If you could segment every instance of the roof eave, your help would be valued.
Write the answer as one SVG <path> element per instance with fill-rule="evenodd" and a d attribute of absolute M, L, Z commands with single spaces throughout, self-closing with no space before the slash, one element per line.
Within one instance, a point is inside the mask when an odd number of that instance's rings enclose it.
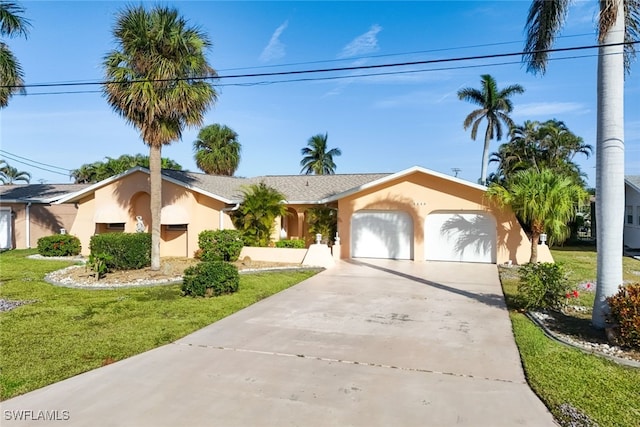
<path fill-rule="evenodd" d="M 486 191 L 488 187 L 470 182 L 438 172 L 434 171 L 418 166 L 414 166 L 404 170 L 367 183 L 319 201 L 319 203 L 327 203 L 336 201 L 343 198 L 374 187 L 394 180 L 413 173 L 418 172 L 433 176 L 482 191 Z"/>

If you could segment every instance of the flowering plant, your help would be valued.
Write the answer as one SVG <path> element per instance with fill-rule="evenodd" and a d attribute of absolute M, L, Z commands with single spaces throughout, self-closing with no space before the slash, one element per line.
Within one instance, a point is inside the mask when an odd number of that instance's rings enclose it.
<path fill-rule="evenodd" d="M 595 282 L 587 281 L 589 282 L 582 283 L 579 285 L 578 286 L 582 291 L 589 292 L 594 292 L 596 287 L 596 286 Z"/>
<path fill-rule="evenodd" d="M 570 292 L 567 292 L 565 295 L 566 298 L 565 305 L 568 305 L 571 298 L 577 298 L 579 297 L 579 293 L 578 290 L 574 290 Z"/>

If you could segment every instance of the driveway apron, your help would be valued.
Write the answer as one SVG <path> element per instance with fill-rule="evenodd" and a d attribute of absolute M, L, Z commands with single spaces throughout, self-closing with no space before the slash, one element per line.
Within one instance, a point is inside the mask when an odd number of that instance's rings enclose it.
<path fill-rule="evenodd" d="M 348 261 L 200 330 L 176 342 L 72 378 L 1 403 L 3 426 L 219 426 L 556 426 L 550 413 L 526 384 L 499 282 L 496 265 L 378 260 Z"/>

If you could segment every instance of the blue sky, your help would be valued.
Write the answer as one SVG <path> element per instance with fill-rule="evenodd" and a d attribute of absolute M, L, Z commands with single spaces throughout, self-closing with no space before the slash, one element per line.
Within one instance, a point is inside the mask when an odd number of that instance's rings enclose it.
<path fill-rule="evenodd" d="M 456 92 L 463 87 L 480 87 L 480 74 L 493 74 L 500 88 L 518 82 L 527 92 L 514 96 L 514 121 L 560 119 L 587 142 L 595 146 L 596 122 L 596 50 L 554 54 L 544 77 L 529 74 L 516 57 L 377 70 L 409 73 L 359 77 L 352 71 L 322 75 L 342 78 L 301 82 L 278 82 L 287 79 L 274 77 L 220 80 L 218 101 L 206 115 L 205 124 L 222 123 L 237 131 L 243 154 L 237 175 L 248 176 L 300 173 L 300 151 L 312 135 L 328 132 L 329 147 L 339 147 L 343 154 L 335 159 L 338 173 L 395 172 L 417 165 L 448 174 L 460 168 L 459 177 L 476 182 L 480 175 L 482 140 L 472 141 L 461 123 L 474 106 L 457 99 Z M 176 7 L 184 17 L 207 33 L 214 44 L 207 58 L 220 75 L 394 63 L 517 52 L 524 48 L 524 25 L 530 1 L 316 2 L 247 2 L 176 1 L 160 3 Z M 99 87 L 31 88 L 28 96 L 16 96 L 0 114 L 1 149 L 30 160 L 65 169 L 123 154 L 148 153 L 136 130 L 112 111 L 100 93 L 38 94 L 65 91 L 97 91 Z M 27 84 L 102 80 L 102 57 L 115 46 L 111 33 L 116 13 L 131 2 L 95 2 L 21 1 L 33 26 L 28 39 L 9 39 L 8 43 L 23 65 Z M 626 174 L 640 175 L 640 64 L 635 63 L 625 85 Z M 577 1 L 572 7 L 557 47 L 595 44 L 596 1 Z M 197 172 L 192 147 L 198 128 L 185 130 L 182 140 L 163 149 L 163 156 L 176 160 L 185 168 Z M 64 171 L 41 165 L 62 174 L 48 172 L 1 156 L 20 169 L 32 173 L 32 182 L 69 183 Z M 590 159 L 577 158 L 591 185 L 595 185 L 595 154 Z M 493 141 L 491 149 L 496 152 L 499 143 Z"/>

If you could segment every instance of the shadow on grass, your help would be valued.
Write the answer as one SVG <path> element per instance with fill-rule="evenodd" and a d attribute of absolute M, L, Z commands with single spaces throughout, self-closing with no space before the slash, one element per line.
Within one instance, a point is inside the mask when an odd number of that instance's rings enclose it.
<path fill-rule="evenodd" d="M 555 321 L 546 322 L 546 325 L 551 331 L 576 337 L 589 342 L 604 344 L 608 344 L 604 330 L 599 330 L 593 327 L 591 323 L 590 315 L 585 313 L 573 313 L 567 314 L 555 311 L 551 313 Z"/>

